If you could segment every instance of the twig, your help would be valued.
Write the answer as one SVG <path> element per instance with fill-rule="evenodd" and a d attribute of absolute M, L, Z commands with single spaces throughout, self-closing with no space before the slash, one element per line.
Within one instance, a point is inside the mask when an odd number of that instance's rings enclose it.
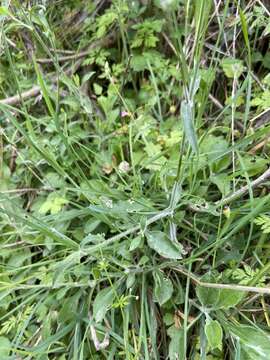
<path fill-rule="evenodd" d="M 17 148 L 14 146 L 13 145 L 12 149 L 9 165 L 9 167 L 11 174 L 15 171 L 16 165 L 16 161 L 18 154 Z"/>
<path fill-rule="evenodd" d="M 70 55 L 62 56 L 58 58 L 57 59 L 58 63 L 63 62 L 71 60 L 76 60 L 82 58 L 86 56 L 91 52 L 92 48 L 88 48 L 87 50 L 77 53 Z M 41 59 L 37 59 L 37 62 L 41 64 L 49 64 L 54 63 L 55 60 L 51 58 L 39 58 Z"/>
<path fill-rule="evenodd" d="M 63 54 L 74 55 L 76 52 L 72 50 L 60 49 L 49 48 L 49 49 L 51 52 Z"/>
<path fill-rule="evenodd" d="M 268 107 L 266 110 L 256 116 L 252 119 L 250 121 L 252 125 L 255 129 L 259 128 L 264 125 L 270 121 L 270 110 Z"/>
<path fill-rule="evenodd" d="M 270 168 L 268 168 L 263 174 L 256 179 L 249 184 L 251 185 L 246 185 L 238 190 L 234 192 L 234 193 L 215 203 L 218 206 L 222 206 L 229 203 L 243 195 L 248 192 L 249 188 L 254 188 L 258 186 L 264 182 L 269 178 L 270 178 Z"/>
<path fill-rule="evenodd" d="M 257 151 L 266 145 L 270 140 L 270 136 L 267 136 L 265 139 L 257 144 L 248 151 L 251 154 L 255 154 L 256 152 Z"/>
<path fill-rule="evenodd" d="M 270 288 L 248 286 L 233 284 L 224 284 L 210 283 L 198 281 L 198 285 L 203 287 L 220 289 L 224 289 L 240 291 L 245 292 L 250 292 L 262 294 L 269 294 L 270 296 Z"/>
<path fill-rule="evenodd" d="M 24 100 L 28 98 L 34 97 L 38 95 L 39 95 L 40 91 L 41 90 L 39 86 L 36 85 L 31 88 L 31 89 L 21 93 L 21 97 L 20 95 L 16 95 L 3 99 L 0 100 L 0 104 L 9 105 L 14 105 L 21 102 L 21 100 Z"/>
<path fill-rule="evenodd" d="M 222 110 L 224 109 L 223 105 L 219 102 L 219 100 L 214 97 L 210 92 L 208 96 L 208 97 L 218 108 Z"/>
<path fill-rule="evenodd" d="M 262 90 L 265 90 L 266 88 L 257 76 L 256 76 L 251 70 L 250 73 L 253 79 L 255 80 Z"/>
<path fill-rule="evenodd" d="M 268 313 L 266 304 L 263 296 L 261 299 L 261 302 L 264 314 L 268 327 L 270 326 L 270 321 Z"/>
<path fill-rule="evenodd" d="M 14 243 L 1 245 L 0 249 L 1 248 L 2 249 L 16 247 L 20 245 L 26 244 L 25 243 L 25 241 L 23 240 L 21 241 L 19 241 Z M 32 246 L 36 246 L 36 244 L 34 245 L 30 245 Z"/>
<path fill-rule="evenodd" d="M 227 205 L 241 196 L 248 192 L 250 187 L 252 188 L 256 188 L 257 187 L 263 183 L 268 179 L 270 178 L 270 168 L 263 173 L 263 174 L 253 181 L 248 185 L 246 185 L 241 188 L 228 196 L 220 200 L 215 202 L 214 204 L 216 208 L 221 207 L 225 205 Z M 204 206 L 199 205 L 191 203 L 187 205 L 188 209 L 194 212 L 202 213 L 204 212 L 208 212 L 208 208 Z"/>
<path fill-rule="evenodd" d="M 264 3 L 259 0 L 256 1 L 259 3 L 259 4 L 264 10 L 267 14 L 269 17 L 270 15 L 270 13 L 267 8 L 264 4 Z"/>
<path fill-rule="evenodd" d="M 222 289 L 232 290 L 246 292 L 251 292 L 261 294 L 269 294 L 270 296 L 270 288 L 266 287 L 258 287 L 232 284 L 212 283 L 204 282 L 200 280 L 197 276 L 192 273 L 191 273 L 184 268 L 180 266 L 179 266 L 172 268 L 175 270 L 190 278 L 194 283 L 198 286 L 209 288 Z"/>
<path fill-rule="evenodd" d="M 36 85 L 30 89 L 20 94 L 16 95 L 3 99 L 0 100 L 0 104 L 9 105 L 15 105 L 21 102 L 21 100 L 25 100 L 29 98 L 34 97 L 40 94 L 41 90 L 40 86 Z M 109 35 L 103 39 L 95 42 L 89 46 L 87 50 L 86 49 L 84 53 L 88 54 L 91 50 L 99 46 L 108 46 L 114 42 L 116 35 L 114 31 L 113 33 Z M 80 66 L 82 62 L 82 56 L 81 58 L 77 58 L 77 62 L 70 67 L 65 71 L 63 72 L 67 75 L 70 75 L 75 72 Z M 50 79 L 53 83 L 57 82 L 58 78 L 58 76 L 54 76 Z"/>

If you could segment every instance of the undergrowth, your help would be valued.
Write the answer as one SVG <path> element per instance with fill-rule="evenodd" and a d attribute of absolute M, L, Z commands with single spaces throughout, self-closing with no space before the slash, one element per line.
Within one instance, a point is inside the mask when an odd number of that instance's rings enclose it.
<path fill-rule="evenodd" d="M 269 235 L 270 231 L 269 162 L 270 55 L 269 48 L 269 1 L 165 0 L 30 1 L 2 0 L 0 10 L 1 37 L 0 112 L 0 300 L 0 359 L 76 360 L 99 359 L 208 359 L 270 359 L 269 314 Z"/>

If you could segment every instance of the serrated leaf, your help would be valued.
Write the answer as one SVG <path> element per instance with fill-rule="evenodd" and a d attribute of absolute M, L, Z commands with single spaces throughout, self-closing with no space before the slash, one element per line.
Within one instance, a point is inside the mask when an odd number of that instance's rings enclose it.
<path fill-rule="evenodd" d="M 106 32 L 108 29 L 114 22 L 117 18 L 117 13 L 112 11 L 110 11 L 110 9 L 102 15 L 98 17 L 97 24 L 96 38 L 100 38 L 106 34 Z"/>
<path fill-rule="evenodd" d="M 186 100 L 183 100 L 181 104 L 181 118 L 183 122 L 184 129 L 186 136 L 186 137 L 192 148 L 194 152 L 198 153 L 198 143 L 194 125 L 193 120 L 193 115 L 192 104 L 187 102 Z"/>
<path fill-rule="evenodd" d="M 154 275 L 154 293 L 155 299 L 159 304 L 161 306 L 168 301 L 171 297 L 173 293 L 173 285 L 170 279 L 165 277 L 161 272 L 156 272 Z"/>
<path fill-rule="evenodd" d="M 108 310 L 109 310 L 113 303 L 115 298 L 115 292 L 113 289 L 109 288 L 105 288 L 98 293 L 94 301 L 93 308 L 93 315 L 96 322 L 101 322 L 104 318 Z"/>
<path fill-rule="evenodd" d="M 182 257 L 182 253 L 183 249 L 181 245 L 171 242 L 167 235 L 160 231 L 153 231 L 151 232 L 147 232 L 146 234 L 147 240 L 149 247 L 157 252 L 157 253 L 165 258 L 174 259 L 181 259 Z"/>
<path fill-rule="evenodd" d="M 39 211 L 41 214 L 45 214 L 48 212 L 50 212 L 52 214 L 56 214 L 61 211 L 64 205 L 68 203 L 68 200 L 61 196 L 56 193 L 51 193 L 47 198 L 46 200 L 41 206 L 39 210 Z"/>
<path fill-rule="evenodd" d="M 265 36 L 269 35 L 270 31 L 270 21 L 266 26 L 263 32 L 263 36 Z"/>
<path fill-rule="evenodd" d="M 261 230 L 266 234 L 270 233 L 270 217 L 266 215 L 262 215 L 258 217 L 254 220 L 254 222 L 255 224 L 261 226 Z"/>
<path fill-rule="evenodd" d="M 210 350 L 213 350 L 217 348 L 217 349 L 222 350 L 222 343 L 223 333 L 222 328 L 218 321 L 214 320 L 207 320 L 205 327 L 205 332 Z"/>

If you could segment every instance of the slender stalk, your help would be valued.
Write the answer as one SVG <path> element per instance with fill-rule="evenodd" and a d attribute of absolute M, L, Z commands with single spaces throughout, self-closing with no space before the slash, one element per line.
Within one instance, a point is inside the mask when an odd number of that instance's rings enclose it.
<path fill-rule="evenodd" d="M 198 286 L 204 287 L 207 288 L 222 289 L 233 290 L 244 292 L 251 292 L 259 294 L 270 294 L 270 287 L 263 287 L 249 286 L 233 284 L 213 283 L 206 282 L 202 281 L 195 275 L 184 268 L 179 266 L 172 268 L 176 271 L 181 273 L 189 278 Z"/>

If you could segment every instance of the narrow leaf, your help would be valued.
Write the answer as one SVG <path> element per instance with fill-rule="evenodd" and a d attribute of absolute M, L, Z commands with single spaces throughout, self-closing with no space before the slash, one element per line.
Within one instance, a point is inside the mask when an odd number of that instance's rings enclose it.
<path fill-rule="evenodd" d="M 248 27 L 245 15 L 241 8 L 239 8 L 239 12 L 241 21 L 241 25 L 244 39 L 245 43 L 248 53 L 248 63 L 250 67 L 251 65 L 251 57 L 250 44 L 248 34 Z"/>
<path fill-rule="evenodd" d="M 49 95 L 49 91 L 46 84 L 44 80 L 41 72 L 38 65 L 34 58 L 34 65 L 37 76 L 38 82 L 40 86 L 42 94 L 46 103 L 46 104 L 51 116 L 54 116 L 55 114 L 54 108 L 51 100 Z"/>
<path fill-rule="evenodd" d="M 183 122 L 185 134 L 187 138 L 187 139 L 191 146 L 194 152 L 198 153 L 198 143 L 196 134 L 193 122 L 193 115 L 192 104 L 187 102 L 188 101 L 184 100 L 181 105 L 181 117 Z"/>

